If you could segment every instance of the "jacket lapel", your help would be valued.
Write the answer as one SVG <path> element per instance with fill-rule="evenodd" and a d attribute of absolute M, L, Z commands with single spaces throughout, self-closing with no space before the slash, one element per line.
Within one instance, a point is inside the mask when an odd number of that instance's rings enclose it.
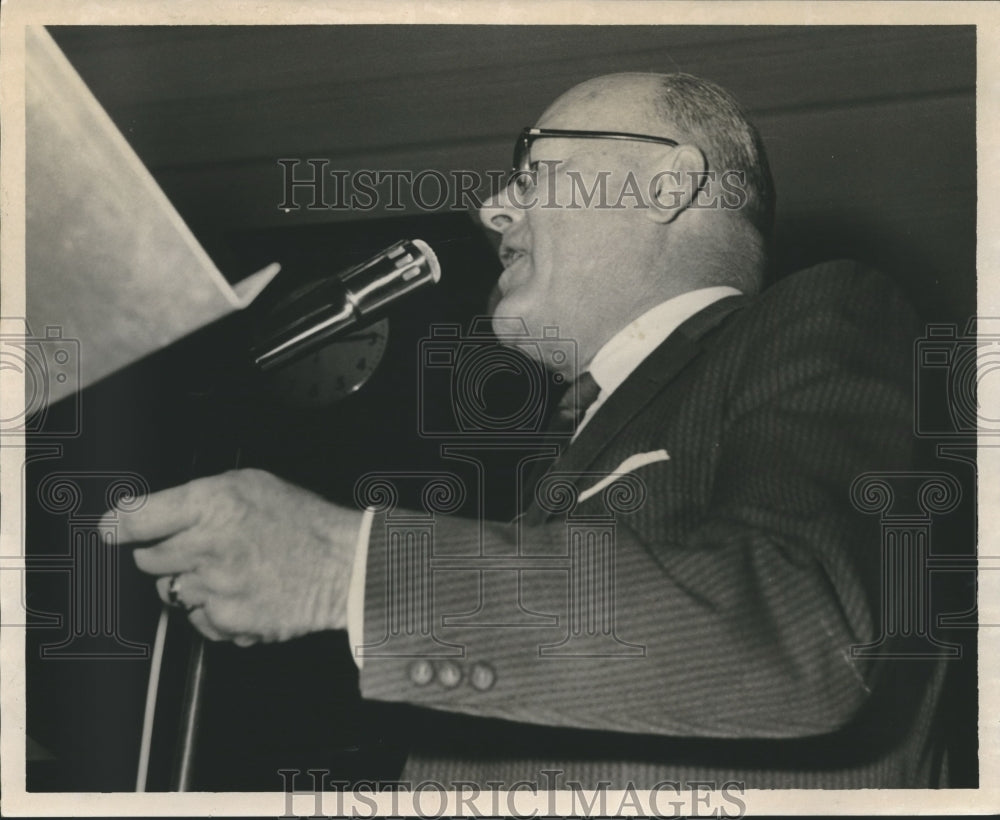
<path fill-rule="evenodd" d="M 600 408 L 575 440 L 552 465 L 549 471 L 574 474 L 585 472 L 618 433 L 702 351 L 704 335 L 747 302 L 748 296 L 734 295 L 717 301 L 684 322 L 636 368 Z"/>

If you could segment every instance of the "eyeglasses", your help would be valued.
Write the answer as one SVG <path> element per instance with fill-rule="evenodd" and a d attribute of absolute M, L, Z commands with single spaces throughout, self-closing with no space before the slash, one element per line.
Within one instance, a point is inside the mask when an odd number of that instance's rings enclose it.
<path fill-rule="evenodd" d="M 526 127 L 521 132 L 515 145 L 511 173 L 508 183 L 514 182 L 521 191 L 525 190 L 534 171 L 530 157 L 531 144 L 537 139 L 553 137 L 593 139 L 610 139 L 643 142 L 677 146 L 678 142 L 670 138 L 625 132 L 557 129 Z"/>

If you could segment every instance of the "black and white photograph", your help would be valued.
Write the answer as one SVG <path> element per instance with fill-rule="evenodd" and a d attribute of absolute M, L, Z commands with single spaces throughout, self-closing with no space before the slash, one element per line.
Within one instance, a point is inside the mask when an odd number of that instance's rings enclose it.
<path fill-rule="evenodd" d="M 1000 321 L 990 175 L 996 168 L 997 13 L 985 3 L 817 3 L 345 4 L 68 4 L 11 1 L 2 22 L 2 211 L 0 681 L 3 812 L 9 816 L 751 816 L 764 813 L 978 813 L 999 810 L 991 688 L 996 679 L 995 521 Z"/>

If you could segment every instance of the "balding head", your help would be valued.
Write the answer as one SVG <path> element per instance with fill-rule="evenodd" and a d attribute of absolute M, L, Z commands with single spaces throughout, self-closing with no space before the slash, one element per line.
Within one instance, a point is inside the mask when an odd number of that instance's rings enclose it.
<path fill-rule="evenodd" d="M 664 300 L 705 287 L 728 284 L 750 293 L 759 288 L 765 263 L 764 242 L 774 204 L 767 164 L 757 136 L 730 96 L 716 86 L 686 75 L 618 74 L 588 80 L 561 95 L 519 141 L 516 160 L 521 171 L 496 201 L 482 208 L 482 221 L 503 234 L 500 250 L 505 269 L 498 282 L 499 297 L 494 309 L 495 325 L 504 317 L 520 317 L 535 335 L 554 325 L 576 341 L 583 362 L 627 323 Z M 718 194 L 736 176 L 736 189 L 727 201 Z"/>
<path fill-rule="evenodd" d="M 659 94 L 661 78 L 669 75 L 622 73 L 602 76 L 588 80 L 573 87 L 560 96 L 544 111 L 536 124 L 540 127 L 584 128 L 594 130 L 617 130 L 641 133 L 656 133 L 666 124 L 660 118 L 655 102 Z"/>
<path fill-rule="evenodd" d="M 729 171 L 744 175 L 747 198 L 742 214 L 767 240 L 773 228 L 775 193 L 766 154 L 760 136 L 732 95 L 716 84 L 688 74 L 620 73 L 597 77 L 574 86 L 548 107 L 539 120 L 539 127 L 624 131 L 661 136 L 698 145 L 705 155 L 709 171 L 718 174 Z"/>

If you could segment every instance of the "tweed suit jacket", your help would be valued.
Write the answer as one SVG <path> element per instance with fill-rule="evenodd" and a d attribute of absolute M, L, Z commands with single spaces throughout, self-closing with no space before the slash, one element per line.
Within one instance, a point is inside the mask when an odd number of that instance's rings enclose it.
<path fill-rule="evenodd" d="M 495 524 L 442 515 L 434 521 L 432 555 L 453 560 L 430 572 L 432 594 L 422 626 L 400 622 L 401 605 L 419 595 L 399 568 L 416 553 L 403 551 L 392 513 L 376 515 L 367 563 L 364 658 L 360 681 L 363 697 L 420 706 L 406 777 L 488 781 L 651 787 L 658 782 L 714 779 L 761 787 L 935 786 L 941 766 L 934 717 L 943 677 L 940 663 L 896 663 L 852 656 L 851 646 L 875 641 L 881 630 L 879 520 L 852 507 L 848 488 L 862 472 L 913 468 L 912 349 L 917 333 L 915 316 L 887 279 L 850 261 L 824 264 L 784 279 L 754 298 L 727 297 L 688 320 L 637 367 L 556 461 L 525 513 L 513 522 Z M 574 506 L 559 492 L 571 483 L 581 493 L 638 454 L 640 466 Z M 460 557 L 495 556 L 481 567 Z M 545 780 L 544 770 L 560 771 L 560 783 Z"/>

